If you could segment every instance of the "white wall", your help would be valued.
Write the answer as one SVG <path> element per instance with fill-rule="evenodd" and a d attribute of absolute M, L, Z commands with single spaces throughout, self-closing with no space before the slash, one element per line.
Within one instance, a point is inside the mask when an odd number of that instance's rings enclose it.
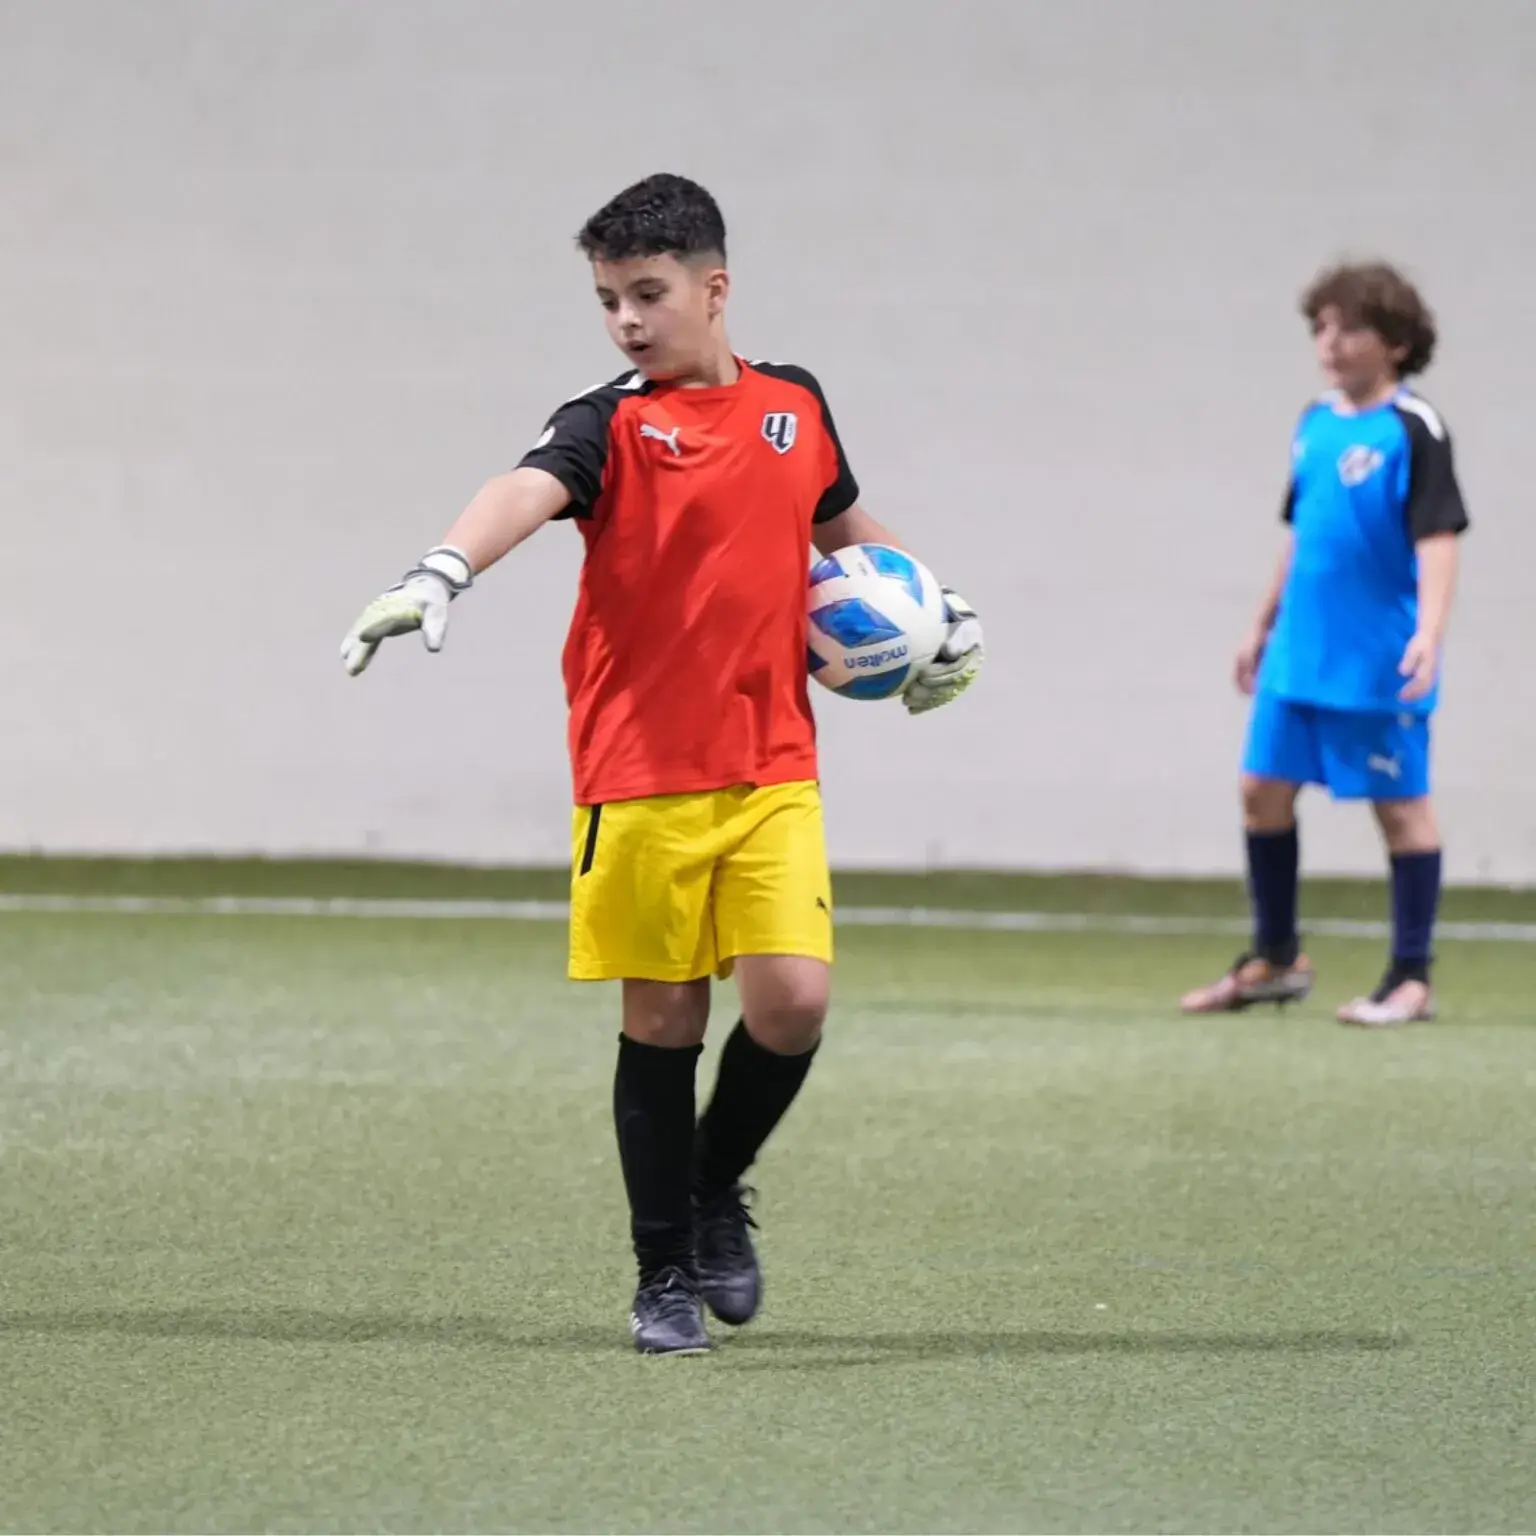
<path fill-rule="evenodd" d="M 1425 384 L 1456 430 L 1474 520 L 1440 734 L 1440 782 L 1454 876 L 1536 880 L 1536 732 L 1528 603 L 1536 530 L 1520 489 L 1536 476 L 1529 379 L 1535 340 L 1536 6 L 1416 0 L 1034 0 L 494 3 L 387 0 L 5 0 L 0 5 L 0 508 L 7 559 L 0 612 L 0 847 L 372 851 L 502 860 L 561 860 L 569 824 L 557 652 L 572 597 L 578 539 L 552 528 L 459 603 L 442 656 L 397 641 L 363 680 L 345 680 L 335 650 L 356 608 L 435 540 L 481 479 L 514 461 L 561 397 L 617 370 L 569 236 L 602 199 L 645 172 L 676 168 L 714 187 L 733 227 L 737 347 L 811 365 L 828 388 L 869 503 L 982 609 L 993 655 L 984 683 L 956 709 L 923 720 L 828 698 L 821 709 L 834 854 L 842 862 L 1235 869 L 1234 766 L 1243 716 L 1225 667 L 1272 559 L 1289 430 L 1312 377 L 1294 294 L 1319 263 L 1345 252 L 1388 252 L 1419 274 L 1444 321 L 1443 359 Z M 1375 868 L 1366 819 L 1317 806 L 1307 836 L 1313 868 Z"/>

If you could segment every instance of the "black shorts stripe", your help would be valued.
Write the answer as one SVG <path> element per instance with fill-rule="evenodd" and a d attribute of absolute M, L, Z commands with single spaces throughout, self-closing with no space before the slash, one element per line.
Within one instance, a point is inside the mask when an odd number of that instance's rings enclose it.
<path fill-rule="evenodd" d="M 599 803 L 591 808 L 582 857 L 577 874 L 584 876 L 590 872 L 594 860 L 601 816 L 602 807 Z"/>

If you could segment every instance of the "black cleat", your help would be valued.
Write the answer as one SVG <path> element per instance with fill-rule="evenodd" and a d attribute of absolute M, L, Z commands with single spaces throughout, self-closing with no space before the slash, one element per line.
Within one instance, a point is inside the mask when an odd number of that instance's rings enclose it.
<path fill-rule="evenodd" d="M 704 1326 L 698 1282 L 679 1266 L 669 1266 L 641 1282 L 633 1303 L 630 1323 L 637 1351 L 650 1355 L 694 1355 L 709 1352 L 710 1342 Z"/>
<path fill-rule="evenodd" d="M 740 1326 L 750 1321 L 760 1308 L 762 1297 L 762 1276 L 750 1232 L 756 1225 L 747 1208 L 747 1197 L 754 1192 L 737 1184 L 713 1200 L 697 1205 L 695 1213 L 695 1240 L 701 1294 L 714 1316 L 727 1325 Z"/>

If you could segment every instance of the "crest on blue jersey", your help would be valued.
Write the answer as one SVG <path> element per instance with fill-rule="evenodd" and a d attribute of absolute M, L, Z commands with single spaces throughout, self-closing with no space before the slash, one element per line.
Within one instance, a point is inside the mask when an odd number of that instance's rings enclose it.
<path fill-rule="evenodd" d="M 797 414 L 792 412 L 772 412 L 765 414 L 762 425 L 762 435 L 780 455 L 787 453 L 795 444 L 797 433 Z"/>
<path fill-rule="evenodd" d="M 1344 486 L 1352 488 L 1363 484 L 1384 462 L 1383 455 L 1377 450 L 1364 445 L 1356 445 L 1348 448 L 1340 456 L 1337 464 L 1340 481 Z"/>

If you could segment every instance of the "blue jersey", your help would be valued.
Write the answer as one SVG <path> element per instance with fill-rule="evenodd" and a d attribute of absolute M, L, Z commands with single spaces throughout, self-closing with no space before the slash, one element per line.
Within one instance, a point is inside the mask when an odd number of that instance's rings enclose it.
<path fill-rule="evenodd" d="M 1429 405 L 1404 388 L 1382 406 L 1358 412 L 1333 395 L 1316 402 L 1303 414 L 1293 441 L 1291 478 L 1283 513 L 1293 532 L 1292 562 L 1258 678 L 1258 689 L 1280 698 L 1336 710 L 1430 714 L 1439 689 L 1412 703 L 1401 702 L 1399 664 L 1418 623 L 1416 544 L 1426 537 L 1463 531 L 1469 523 L 1454 471 L 1451 441 L 1442 420 Z"/>

